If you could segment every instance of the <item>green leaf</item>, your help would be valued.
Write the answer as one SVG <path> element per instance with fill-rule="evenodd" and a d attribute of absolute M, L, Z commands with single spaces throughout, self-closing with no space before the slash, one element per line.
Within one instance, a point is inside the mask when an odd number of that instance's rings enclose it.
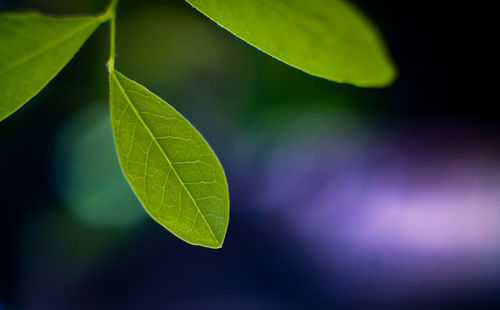
<path fill-rule="evenodd" d="M 221 248 L 226 233 L 229 215 L 229 199 L 228 188 L 224 172 L 215 154 L 201 135 L 188 121 L 171 106 L 139 84 L 115 71 L 110 71 L 110 98 L 112 125 L 117 149 L 122 169 L 132 188 L 150 216 L 175 235 L 191 244 L 215 248 Z"/>
<path fill-rule="evenodd" d="M 104 16 L 96 16 L 61 18 L 50 17 L 31 12 L 26 13 L 9 13 L 0 15 L 0 122 L 18 109 L 45 87 L 48 83 L 72 58 L 101 22 L 105 21 Z"/>
<path fill-rule="evenodd" d="M 186 0 L 191 5 L 238 37 L 266 53 L 290 65 L 313 75 L 334 81 L 354 84 L 360 86 L 384 86 L 389 84 L 396 78 L 396 69 L 387 52 L 382 39 L 375 27 L 357 8 L 347 2 L 338 0 Z"/>

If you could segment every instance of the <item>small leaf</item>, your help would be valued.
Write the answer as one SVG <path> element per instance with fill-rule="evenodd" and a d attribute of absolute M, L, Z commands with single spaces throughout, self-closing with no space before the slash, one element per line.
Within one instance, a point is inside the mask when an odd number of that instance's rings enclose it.
<path fill-rule="evenodd" d="M 97 16 L 62 18 L 51 17 L 32 12 L 26 13 L 9 13 L 0 15 L 0 122 L 18 109 L 45 87 L 52 78 L 67 64 L 97 27 L 105 19 L 101 16 Z"/>
<path fill-rule="evenodd" d="M 389 84 L 396 78 L 396 70 L 374 25 L 357 9 L 345 1 L 337 0 L 208 0 L 185 0 L 198 10 L 238 37 L 266 53 L 290 65 L 313 75 L 339 82 L 344 82 L 362 86 L 384 86 Z"/>
<path fill-rule="evenodd" d="M 122 169 L 132 188 L 148 213 L 159 223 L 178 237 L 191 244 L 215 248 L 221 248 L 227 230 L 229 211 L 229 199 L 228 188 L 224 172 L 215 154 L 201 135 L 188 121 L 171 106 L 139 84 L 133 81 L 116 71 L 110 71 L 110 98 L 112 125 L 117 149 Z"/>

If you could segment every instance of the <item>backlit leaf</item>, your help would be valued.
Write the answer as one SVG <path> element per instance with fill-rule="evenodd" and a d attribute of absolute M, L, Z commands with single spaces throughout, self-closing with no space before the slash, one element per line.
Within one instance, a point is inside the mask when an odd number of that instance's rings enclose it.
<path fill-rule="evenodd" d="M 0 15 L 0 121 L 14 112 L 39 92 L 67 64 L 97 27 L 105 18 L 97 16 L 58 18 L 46 16 L 32 12 L 26 13 L 8 13 Z"/>
<path fill-rule="evenodd" d="M 123 171 L 131 186 L 146 210 L 155 220 L 174 234 L 188 243 L 214 248 L 221 247 L 227 230 L 229 211 L 229 199 L 227 183 L 223 170 L 216 156 L 208 144 L 196 129 L 180 114 L 171 106 L 139 84 L 114 71 L 110 74 L 110 98 L 112 125 L 118 154 Z"/>
<path fill-rule="evenodd" d="M 266 53 L 290 65 L 313 75 L 339 82 L 344 82 L 362 86 L 384 86 L 389 84 L 395 79 L 396 70 L 375 27 L 356 7 L 342 0 L 191 0 L 185 0 L 198 10 L 240 38 Z"/>

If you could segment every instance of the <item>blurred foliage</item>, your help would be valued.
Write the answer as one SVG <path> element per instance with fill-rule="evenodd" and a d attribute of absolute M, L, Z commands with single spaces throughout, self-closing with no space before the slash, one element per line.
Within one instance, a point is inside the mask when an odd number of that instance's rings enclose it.
<path fill-rule="evenodd" d="M 109 112 L 104 101 L 99 103 L 91 104 L 83 110 L 79 111 L 73 119 L 69 119 L 61 129 L 56 142 L 54 151 L 56 155 L 54 165 L 58 170 L 55 181 L 56 188 L 73 214 L 86 223 L 92 225 L 117 227 L 134 225 L 145 217 L 145 213 L 123 177 L 117 158 L 112 135 Z"/>

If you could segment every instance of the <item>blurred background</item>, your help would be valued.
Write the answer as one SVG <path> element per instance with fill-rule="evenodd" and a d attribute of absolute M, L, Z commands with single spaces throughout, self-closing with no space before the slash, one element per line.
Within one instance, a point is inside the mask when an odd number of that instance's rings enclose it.
<path fill-rule="evenodd" d="M 224 247 L 218 251 L 190 246 L 172 236 L 146 215 L 123 178 L 115 155 L 108 110 L 106 64 L 108 49 L 108 27 L 101 27 L 69 64 L 37 97 L 0 124 L 0 310 L 173 309 L 493 309 L 500 306 L 500 117 L 493 105 L 495 88 L 482 72 L 492 70 L 491 36 L 484 32 L 489 20 L 471 5 L 377 1 L 353 1 L 380 27 L 401 74 L 390 88 L 366 89 L 319 80 L 276 61 L 224 31 L 181 0 L 122 0 L 118 10 L 117 69 L 154 91 L 181 112 L 203 133 L 218 155 L 227 173 L 231 199 L 231 218 Z M 57 14 L 95 13 L 108 5 L 102 0 L 0 0 L 0 10 L 34 9 Z"/>

